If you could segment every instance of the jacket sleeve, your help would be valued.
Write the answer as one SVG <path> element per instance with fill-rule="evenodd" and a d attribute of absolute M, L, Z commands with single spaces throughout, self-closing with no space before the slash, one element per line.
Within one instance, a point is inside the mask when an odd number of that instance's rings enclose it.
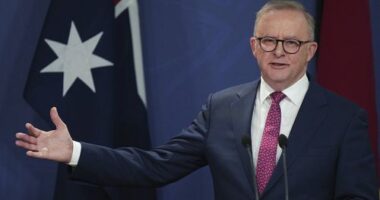
<path fill-rule="evenodd" d="M 371 151 L 369 140 L 367 116 L 364 110 L 359 110 L 355 116 L 352 119 L 346 130 L 343 143 L 341 145 L 338 159 L 335 194 L 335 199 L 356 199 L 379 200 L 377 183 L 374 157 Z"/>
<path fill-rule="evenodd" d="M 205 148 L 209 119 L 211 96 L 210 96 L 207 104 L 203 106 L 201 111 L 191 124 L 178 135 L 165 144 L 149 151 L 131 147 L 114 149 L 87 143 L 82 143 L 82 148 L 81 153 L 77 167 L 72 171 L 71 178 L 77 180 L 98 185 L 119 186 L 159 186 L 173 182 L 201 167 L 206 165 Z"/>

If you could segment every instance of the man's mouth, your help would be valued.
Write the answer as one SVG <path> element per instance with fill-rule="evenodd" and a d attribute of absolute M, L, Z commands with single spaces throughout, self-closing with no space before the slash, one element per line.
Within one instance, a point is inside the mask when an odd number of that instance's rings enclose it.
<path fill-rule="evenodd" d="M 271 62 L 270 65 L 275 68 L 283 68 L 289 66 L 289 64 L 276 62 Z"/>

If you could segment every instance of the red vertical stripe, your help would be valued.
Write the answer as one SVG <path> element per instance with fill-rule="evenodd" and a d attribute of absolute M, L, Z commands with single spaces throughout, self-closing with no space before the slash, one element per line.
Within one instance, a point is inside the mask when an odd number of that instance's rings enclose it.
<path fill-rule="evenodd" d="M 344 96 L 355 102 L 368 111 L 369 115 L 369 125 L 370 137 L 373 151 L 377 158 L 377 129 L 375 95 L 375 78 L 371 39 L 370 9 L 368 0 L 348 0 L 342 1 L 326 0 L 324 3 L 322 17 L 320 37 L 320 45 L 317 72 L 317 78 L 320 84 L 339 94 Z"/>
<path fill-rule="evenodd" d="M 117 3 L 118 3 L 122 0 L 113 0 L 111 1 L 115 4 L 113 5 L 117 5 Z"/>

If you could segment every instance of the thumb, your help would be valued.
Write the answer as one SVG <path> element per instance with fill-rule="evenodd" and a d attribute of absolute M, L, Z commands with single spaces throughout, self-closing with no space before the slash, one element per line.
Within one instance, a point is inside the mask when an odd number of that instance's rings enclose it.
<path fill-rule="evenodd" d="M 52 121 L 55 125 L 57 129 L 67 128 L 66 127 L 66 125 L 62 120 L 59 115 L 56 107 L 52 107 L 50 111 L 50 117 Z"/>

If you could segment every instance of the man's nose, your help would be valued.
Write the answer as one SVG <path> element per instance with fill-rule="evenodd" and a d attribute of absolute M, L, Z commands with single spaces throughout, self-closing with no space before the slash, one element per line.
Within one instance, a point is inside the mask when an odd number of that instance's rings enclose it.
<path fill-rule="evenodd" d="M 274 51 L 273 51 L 275 55 L 279 57 L 285 55 L 285 52 L 283 48 L 283 43 L 282 41 L 278 41 L 276 47 Z"/>

